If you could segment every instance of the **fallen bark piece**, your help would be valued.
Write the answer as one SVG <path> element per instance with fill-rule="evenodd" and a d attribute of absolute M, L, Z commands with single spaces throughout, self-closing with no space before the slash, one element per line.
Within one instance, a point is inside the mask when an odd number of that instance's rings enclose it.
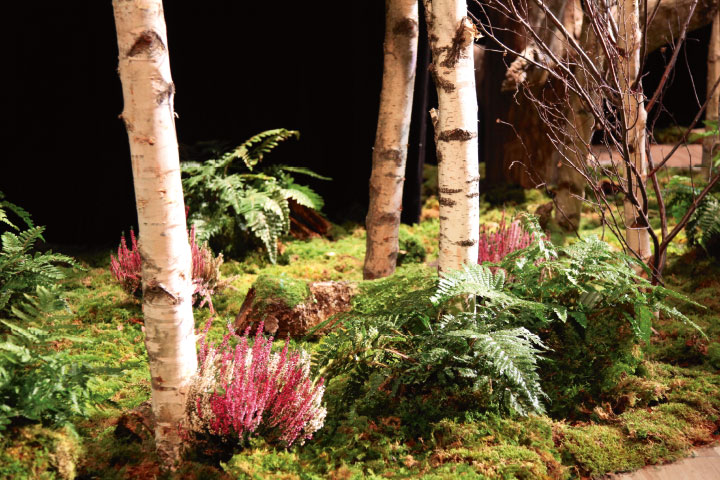
<path fill-rule="evenodd" d="M 329 281 L 307 283 L 301 280 L 280 276 L 260 275 L 249 291 L 234 322 L 235 329 L 241 334 L 247 329 L 254 330 L 258 322 L 263 321 L 265 332 L 279 338 L 289 336 L 293 338 L 303 337 L 312 329 L 336 314 L 350 310 L 352 299 L 357 292 L 357 287 L 354 283 Z M 332 328 L 332 323 L 313 333 L 316 335 L 324 334 Z"/>
<path fill-rule="evenodd" d="M 291 214 L 290 219 L 291 223 L 290 230 L 290 234 L 294 237 L 303 240 L 311 238 L 324 237 L 328 236 L 331 226 L 330 222 L 326 219 L 317 211 L 299 204 L 294 199 L 289 199 L 288 203 Z"/>

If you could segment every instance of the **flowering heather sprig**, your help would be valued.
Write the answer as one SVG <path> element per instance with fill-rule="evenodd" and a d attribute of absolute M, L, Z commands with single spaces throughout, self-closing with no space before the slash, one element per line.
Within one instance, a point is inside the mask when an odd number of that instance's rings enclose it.
<path fill-rule="evenodd" d="M 192 264 L 193 297 L 202 299 L 199 307 L 203 307 L 206 303 L 213 314 L 214 308 L 212 303 L 211 296 L 219 286 L 220 273 L 219 268 L 223 261 L 222 256 L 214 257 L 211 251 L 205 246 L 199 245 L 196 241 L 195 228 L 193 224 L 189 234 L 189 240 L 191 252 Z M 141 285 L 142 279 L 141 259 L 136 236 L 131 228 L 130 235 L 130 249 L 123 234 L 116 257 L 111 255 L 110 269 L 112 274 L 121 284 L 123 289 L 131 295 L 135 295 Z"/>
<path fill-rule="evenodd" d="M 310 376 L 310 357 L 304 350 L 289 352 L 289 339 L 280 353 L 271 353 L 273 338 L 264 338 L 262 321 L 258 327 L 252 346 L 249 345 L 249 329 L 241 336 L 235 334 L 232 327 L 218 348 L 206 342 L 209 320 L 200 343 L 199 356 L 199 371 L 192 384 L 188 396 L 188 430 L 197 433 L 208 433 L 222 437 L 241 438 L 256 431 L 271 440 L 278 440 L 289 446 L 298 441 L 302 444 L 323 426 L 326 410 L 321 403 L 324 392 L 324 380 L 313 381 Z M 239 340 L 235 348 L 229 347 L 229 340 L 234 337 Z"/>
<path fill-rule="evenodd" d="M 534 235 L 525 231 L 521 223 L 517 219 L 508 224 L 505 219 L 505 211 L 496 231 L 489 232 L 487 227 L 483 225 L 480 232 L 479 240 L 478 263 L 481 264 L 486 261 L 496 263 L 500 261 L 508 254 L 527 247 L 533 243 L 534 239 Z"/>
<path fill-rule="evenodd" d="M 127 247 L 126 240 L 124 235 L 121 237 L 117 258 L 111 254 L 110 270 L 113 275 L 121 284 L 123 289 L 131 295 L 135 293 L 141 284 L 141 259 L 137 244 L 137 240 L 133 230 L 130 230 L 131 246 L 130 250 Z"/>

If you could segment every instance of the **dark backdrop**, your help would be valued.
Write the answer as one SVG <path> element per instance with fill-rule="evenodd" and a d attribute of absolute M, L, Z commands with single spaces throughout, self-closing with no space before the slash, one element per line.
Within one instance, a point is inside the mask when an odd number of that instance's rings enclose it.
<path fill-rule="evenodd" d="M 164 2 L 172 72 L 177 89 L 176 101 L 178 142 L 191 144 L 200 140 L 221 139 L 237 143 L 262 130 L 281 127 L 300 130 L 301 141 L 284 143 L 269 160 L 305 165 L 336 180 L 332 182 L 310 182 L 326 197 L 328 214 L 333 218 L 363 219 L 382 72 L 383 1 L 333 2 L 329 9 L 325 2 L 242 2 L 232 1 Z M 5 131 L 5 156 L 0 174 L 0 188 L 10 200 L 27 208 L 39 224 L 48 225 L 46 238 L 53 243 L 94 244 L 116 243 L 120 232 L 136 222 L 128 145 L 123 123 L 118 117 L 122 110 L 121 86 L 117 73 L 117 50 L 111 1 L 87 0 L 76 2 L 22 2 L 16 18 L 5 32 L 13 67 L 5 72 L 9 83 L 5 105 L 11 128 Z"/>
<path fill-rule="evenodd" d="M 209 0 L 204 2 L 165 1 L 172 72 L 177 88 L 176 105 L 178 141 L 187 145 L 201 140 L 218 139 L 237 143 L 262 130 L 280 127 L 301 130 L 301 141 L 284 144 L 268 159 L 279 162 L 301 164 L 333 178 L 334 182 L 309 182 L 327 199 L 326 211 L 332 220 L 363 220 L 367 203 L 367 186 L 381 84 L 384 0 L 365 0 L 341 2 L 249 2 Z M 27 208 L 39 224 L 48 226 L 46 237 L 50 242 L 83 245 L 115 245 L 121 231 L 136 223 L 127 137 L 119 115 L 122 110 L 121 88 L 117 72 L 117 50 L 111 0 L 87 0 L 74 2 L 16 2 L 14 14 L 6 16 L 2 32 L 6 55 L 12 57 L 4 73 L 3 110 L 10 126 L 3 130 L 4 157 L 0 171 L 0 188 L 8 199 Z M 689 81 L 678 78 L 670 99 L 676 118 L 682 122 L 694 115 L 695 101 L 688 101 Z M 695 69 L 698 89 L 703 96 L 705 43 L 690 42 L 688 61 Z M 656 73 L 661 60 L 648 63 Z"/>

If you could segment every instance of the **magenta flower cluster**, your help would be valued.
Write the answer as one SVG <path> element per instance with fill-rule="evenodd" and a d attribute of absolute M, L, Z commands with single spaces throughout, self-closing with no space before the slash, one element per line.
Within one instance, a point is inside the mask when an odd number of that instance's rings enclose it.
<path fill-rule="evenodd" d="M 521 223 L 517 220 L 507 223 L 505 219 L 505 212 L 496 230 L 491 231 L 484 225 L 481 227 L 479 240 L 478 263 L 489 262 L 496 263 L 500 261 L 508 254 L 527 247 L 533 243 L 534 239 L 534 235 L 525 231 Z"/>
<path fill-rule="evenodd" d="M 141 285 L 141 259 L 139 251 L 137 247 L 137 240 L 133 230 L 131 228 L 130 232 L 131 244 L 131 248 L 128 249 L 124 233 L 121 239 L 117 254 L 117 258 L 111 254 L 110 269 L 112 274 L 121 284 L 123 289 L 130 294 L 134 294 Z"/>
<path fill-rule="evenodd" d="M 219 277 L 219 267 L 222 263 L 222 256 L 214 257 L 206 246 L 197 244 L 196 238 L 195 227 L 192 226 L 189 235 L 192 263 L 193 298 L 201 298 L 200 308 L 206 303 L 213 314 L 214 312 L 211 296 L 218 287 Z M 130 234 L 130 247 L 129 249 L 124 234 L 121 238 L 116 257 L 111 254 L 110 269 L 112 274 L 126 292 L 132 295 L 136 294 L 141 286 L 142 280 L 141 258 L 136 237 L 132 228 Z"/>
<path fill-rule="evenodd" d="M 261 434 L 269 441 L 279 441 L 288 447 L 298 440 L 302 444 L 323 426 L 326 412 L 321 403 L 324 392 L 324 380 L 312 381 L 310 371 L 310 357 L 304 350 L 290 352 L 288 340 L 281 352 L 271 353 L 273 337 L 264 338 L 262 321 L 258 327 L 251 347 L 249 343 L 249 328 L 241 337 L 233 332 L 232 327 L 218 347 L 206 342 L 209 321 L 200 345 L 199 358 L 199 371 L 191 387 L 188 399 L 189 412 L 188 419 L 190 431 L 240 439 L 253 432 Z M 230 347 L 230 341 L 233 337 L 237 342 L 236 347 Z"/>

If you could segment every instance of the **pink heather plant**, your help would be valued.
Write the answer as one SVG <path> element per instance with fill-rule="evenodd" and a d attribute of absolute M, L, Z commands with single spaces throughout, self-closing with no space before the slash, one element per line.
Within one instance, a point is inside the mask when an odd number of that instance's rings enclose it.
<path fill-rule="evenodd" d="M 252 346 L 248 342 L 249 327 L 241 337 L 228 326 L 230 331 L 218 347 L 205 341 L 212 318 L 206 325 L 200 344 L 198 373 L 191 385 L 188 396 L 188 416 L 187 425 L 189 432 L 241 439 L 253 432 L 260 432 L 268 440 L 278 440 L 289 447 L 298 439 L 301 445 L 323 426 L 326 410 L 321 404 L 324 391 L 324 380 L 314 381 L 310 378 L 310 356 L 303 350 L 289 352 L 289 339 L 280 353 L 271 353 L 273 338 L 263 336 L 263 323 L 258 326 Z M 234 349 L 228 345 L 231 338 L 239 339 Z"/>
<path fill-rule="evenodd" d="M 534 235 L 525 231 L 521 223 L 517 220 L 507 224 L 505 218 L 505 213 L 504 211 L 501 221 L 496 231 L 489 232 L 486 226 L 481 227 L 479 242 L 478 263 L 488 262 L 497 263 L 510 253 L 527 247 L 533 243 L 534 239 Z"/>
<path fill-rule="evenodd" d="M 211 296 L 220 287 L 219 283 L 220 275 L 219 268 L 223 261 L 222 254 L 215 258 L 207 247 L 198 245 L 196 241 L 195 227 L 192 226 L 189 234 L 192 262 L 192 279 L 194 290 L 192 296 L 202 298 L 200 308 L 207 303 L 210 310 L 214 314 L 214 308 L 212 303 Z M 111 255 L 110 269 L 112 274 L 120 283 L 125 291 L 132 295 L 136 294 L 141 285 L 142 279 L 141 260 L 136 237 L 132 228 L 130 234 L 131 243 L 129 249 L 123 234 L 118 248 L 117 257 Z"/>
<path fill-rule="evenodd" d="M 131 244 L 131 249 L 127 248 L 126 240 L 124 234 L 121 238 L 117 258 L 111 254 L 110 270 L 112 274 L 121 284 L 123 289 L 131 295 L 135 293 L 141 284 L 141 260 L 139 251 L 137 247 L 137 242 L 133 229 L 130 230 Z"/>

